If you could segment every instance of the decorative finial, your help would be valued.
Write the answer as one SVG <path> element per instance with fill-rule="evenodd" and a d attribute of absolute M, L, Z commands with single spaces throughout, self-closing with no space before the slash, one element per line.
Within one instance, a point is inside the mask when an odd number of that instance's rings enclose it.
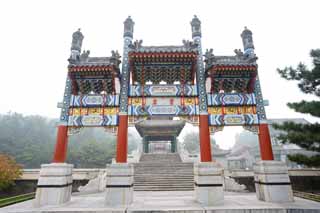
<path fill-rule="evenodd" d="M 124 24 L 124 37 L 128 37 L 133 38 L 133 34 L 134 24 L 133 19 L 132 21 L 130 14 L 125 21 Z"/>
<path fill-rule="evenodd" d="M 194 17 L 191 22 L 192 31 L 192 35 L 193 39 L 195 37 L 201 37 L 201 22 L 197 16 L 195 14 Z"/>
<path fill-rule="evenodd" d="M 252 33 L 247 27 L 248 26 L 245 26 L 243 32 L 241 34 L 243 44 L 244 54 L 245 56 L 249 57 L 254 58 L 256 57 L 254 53 L 254 46 L 253 42 Z"/>
<path fill-rule="evenodd" d="M 83 39 L 84 37 L 80 30 L 82 29 L 78 28 L 78 30 L 72 34 L 72 41 L 71 50 L 75 50 L 79 51 L 79 53 L 81 52 L 81 48 Z"/>

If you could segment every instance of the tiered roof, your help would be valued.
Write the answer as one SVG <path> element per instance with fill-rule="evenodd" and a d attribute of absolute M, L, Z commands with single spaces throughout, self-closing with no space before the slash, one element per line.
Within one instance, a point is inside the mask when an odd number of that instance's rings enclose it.
<path fill-rule="evenodd" d="M 249 93 L 253 92 L 255 79 L 257 75 L 257 65 L 256 63 L 257 57 L 253 57 L 246 55 L 240 50 L 235 50 L 236 56 L 214 56 L 212 49 L 206 51 L 205 58 L 205 63 L 207 76 L 211 77 L 212 81 L 211 84 L 211 92 L 219 92 L 221 89 L 225 92 L 232 92 L 232 91 Z"/>
<path fill-rule="evenodd" d="M 87 94 L 92 93 L 99 94 L 103 92 L 110 94 L 114 92 L 114 78 L 120 76 L 120 71 L 119 66 L 120 62 L 120 55 L 116 52 L 112 51 L 112 57 L 89 57 L 90 51 L 84 51 L 77 60 L 69 60 L 68 73 L 73 85 L 73 94 L 78 94 L 79 92 L 82 94 Z"/>

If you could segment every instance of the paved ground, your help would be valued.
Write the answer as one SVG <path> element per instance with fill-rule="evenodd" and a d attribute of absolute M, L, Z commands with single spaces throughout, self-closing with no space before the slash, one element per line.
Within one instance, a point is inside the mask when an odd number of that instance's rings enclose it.
<path fill-rule="evenodd" d="M 69 203 L 58 207 L 32 208 L 32 200 L 17 204 L 9 207 L 1 208 L 0 212 L 82 212 L 140 212 L 144 211 L 153 212 L 167 211 L 174 212 L 216 212 L 214 213 L 221 212 L 252 212 L 258 212 L 262 213 L 271 212 L 275 213 L 280 212 L 302 212 L 301 209 L 309 209 L 304 212 L 320 212 L 320 203 L 315 202 L 299 198 L 295 198 L 295 203 L 287 203 L 277 204 L 258 201 L 254 193 L 226 193 L 225 196 L 224 204 L 222 205 L 211 207 L 204 207 L 193 199 L 193 192 L 179 192 L 175 191 L 173 192 L 134 192 L 134 203 L 127 208 L 111 208 L 104 206 L 104 199 L 105 193 L 92 194 L 88 195 L 74 195 Z M 286 211 L 286 209 L 291 209 L 290 211 Z"/>

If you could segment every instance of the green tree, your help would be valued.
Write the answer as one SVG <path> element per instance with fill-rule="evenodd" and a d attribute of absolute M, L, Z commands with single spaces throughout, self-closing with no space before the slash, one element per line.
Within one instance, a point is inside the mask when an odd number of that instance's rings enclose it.
<path fill-rule="evenodd" d="M 56 120 L 38 116 L 24 116 L 18 113 L 8 113 L 6 114 L 0 114 L 0 153 L 6 154 L 14 157 L 17 162 L 24 168 L 39 168 L 41 164 L 51 162 L 56 140 Z M 89 167 L 105 167 L 105 163 L 110 163 L 115 154 L 115 145 L 116 137 L 100 128 L 85 128 L 78 134 L 69 137 L 68 148 L 68 158 L 67 162 L 73 164 L 78 168 Z M 134 143 L 130 146 L 134 149 Z"/>
<path fill-rule="evenodd" d="M 293 80 L 298 81 L 298 86 L 303 93 L 315 95 L 318 99 L 320 96 L 320 49 L 311 50 L 310 56 L 312 57 L 313 61 L 312 60 L 313 65 L 310 70 L 304 63 L 299 63 L 296 68 L 290 67 L 286 67 L 283 69 L 277 69 L 282 78 L 289 80 Z M 287 132 L 287 134 L 282 134 L 279 138 L 283 143 L 287 142 L 291 143 L 296 144 L 301 147 L 313 151 L 320 152 L 320 123 L 310 124 L 296 124 L 287 122 L 282 125 L 275 125 L 275 128 L 283 130 Z M 309 101 L 301 100 L 303 101 L 292 103 L 287 103 L 288 107 L 298 112 L 310 114 L 317 117 L 320 117 L 320 101 Z M 289 160 L 308 166 L 320 167 L 320 154 L 310 157 L 299 154 L 289 156 Z"/>
<path fill-rule="evenodd" d="M 55 120 L 49 119 L 39 116 L 23 116 L 22 114 L 14 113 L 7 113 L 9 114 L 0 115 L 0 153 L 4 153 L 14 157 L 18 163 L 27 168 L 39 168 L 41 163 L 46 163 L 50 162 L 52 157 L 52 153 L 55 141 Z"/>
<path fill-rule="evenodd" d="M 14 185 L 14 181 L 15 179 L 20 177 L 22 173 L 21 170 L 21 166 L 17 164 L 13 158 L 6 155 L 0 154 L 0 190 L 6 189 L 12 185 Z"/>
<path fill-rule="evenodd" d="M 183 146 L 188 152 L 192 154 L 199 153 L 200 147 L 199 136 L 199 132 L 188 132 L 183 138 Z M 211 137 L 210 139 L 211 141 L 211 151 L 216 146 L 216 142 L 214 138 Z"/>

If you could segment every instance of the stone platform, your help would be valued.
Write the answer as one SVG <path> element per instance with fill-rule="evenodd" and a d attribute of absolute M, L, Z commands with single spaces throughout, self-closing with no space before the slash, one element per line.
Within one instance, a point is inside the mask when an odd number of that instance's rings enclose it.
<path fill-rule="evenodd" d="M 8 212 L 12 213 L 25 212 L 44 212 L 48 213 L 53 212 L 87 212 L 85 213 L 93 212 L 97 213 L 108 212 L 159 212 L 163 211 L 170 212 L 200 212 L 221 213 L 225 212 L 232 213 L 256 213 L 266 213 L 270 212 L 275 213 L 303 213 L 301 212 L 315 213 L 320 212 L 320 203 L 315 202 L 295 197 L 295 202 L 277 204 L 260 201 L 257 200 L 255 193 L 232 193 L 226 192 L 224 198 L 224 203 L 213 207 L 205 207 L 199 203 L 194 199 L 192 191 L 174 191 L 169 192 L 165 191 L 159 192 L 134 192 L 134 201 L 129 207 L 117 208 L 107 207 L 104 205 L 105 201 L 105 192 L 102 193 L 86 195 L 73 194 L 70 202 L 58 207 L 56 206 L 50 206 L 38 208 L 32 208 L 32 200 L 10 206 L 0 209 L 0 212 Z"/>

